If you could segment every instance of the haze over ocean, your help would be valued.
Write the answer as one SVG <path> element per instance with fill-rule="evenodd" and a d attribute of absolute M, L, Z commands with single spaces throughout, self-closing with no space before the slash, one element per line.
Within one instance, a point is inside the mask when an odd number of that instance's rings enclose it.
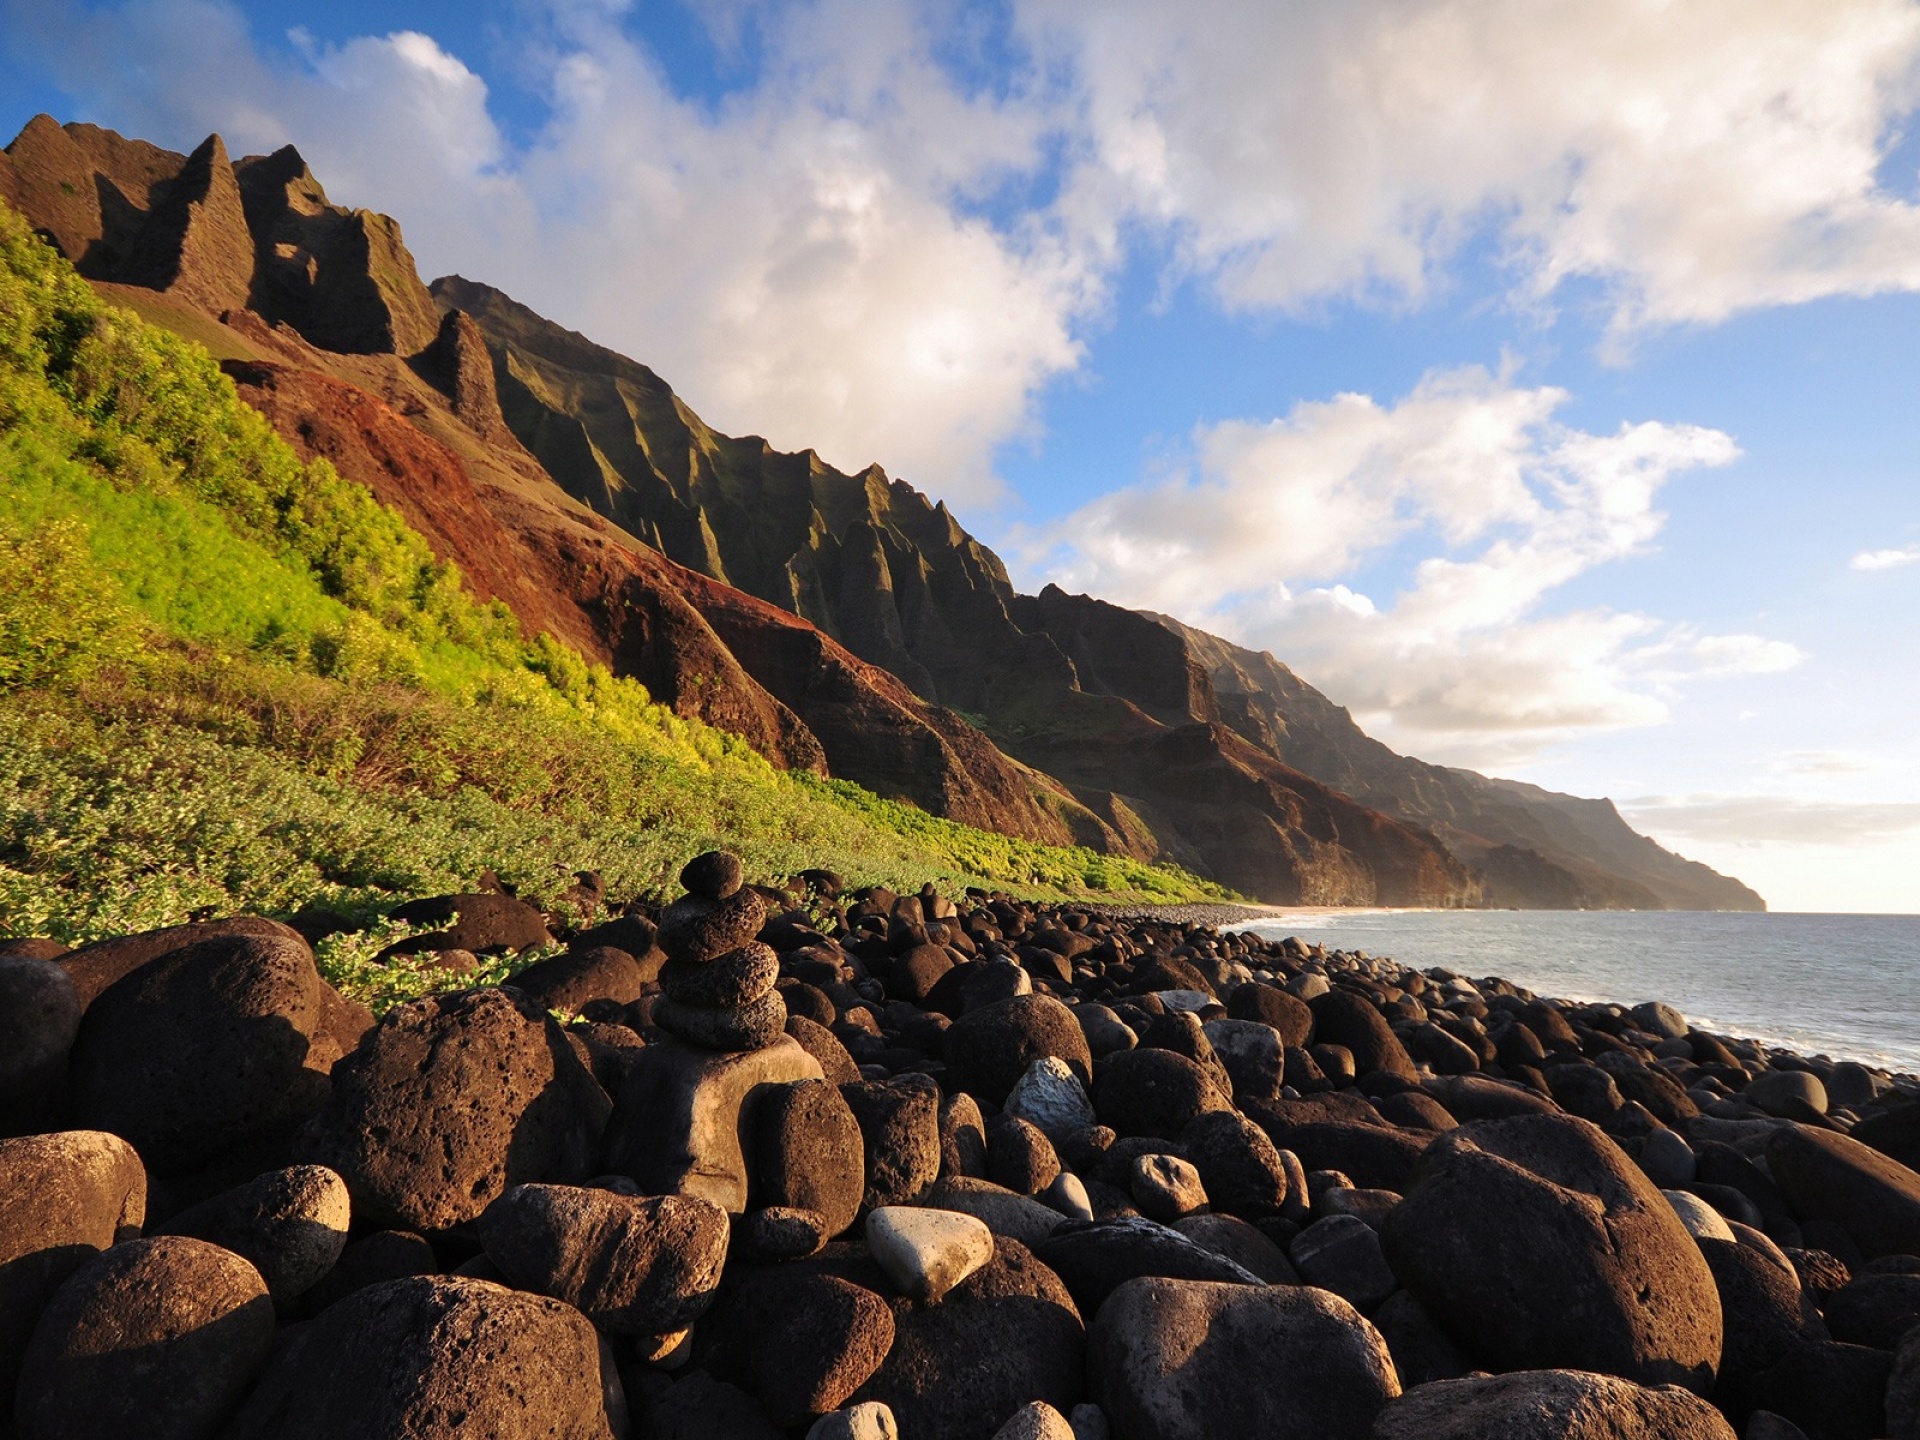
<path fill-rule="evenodd" d="M 1308 943 L 1384 956 L 1424 969 L 1440 965 L 1472 979 L 1496 975 L 1547 996 L 1631 1004 L 1654 998 L 1673 1005 L 1704 1030 L 1920 1073 L 1920 1030 L 1915 1023 L 1915 997 L 1920 994 L 1920 916 L 1682 912 L 1434 911 L 1285 915 L 1243 926 L 1271 939 L 1295 934 Z"/>

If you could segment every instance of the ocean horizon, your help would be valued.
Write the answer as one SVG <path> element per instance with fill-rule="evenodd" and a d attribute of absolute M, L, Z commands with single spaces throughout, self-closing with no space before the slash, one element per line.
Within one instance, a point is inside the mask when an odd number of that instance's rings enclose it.
<path fill-rule="evenodd" d="M 1354 909 L 1301 907 L 1231 926 L 1274 939 L 1294 935 L 1309 943 L 1390 958 L 1423 969 L 1440 966 L 1475 979 L 1494 975 L 1553 998 L 1630 1004 L 1655 998 L 1676 1006 L 1694 1024 L 1713 1033 L 1920 1074 L 1920 915 L 1805 912 L 1703 912 Z"/>

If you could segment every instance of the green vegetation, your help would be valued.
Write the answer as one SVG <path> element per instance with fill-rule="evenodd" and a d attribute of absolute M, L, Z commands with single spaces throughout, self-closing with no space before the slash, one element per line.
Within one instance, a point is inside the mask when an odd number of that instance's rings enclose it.
<path fill-rule="evenodd" d="M 527 641 L 504 606 L 480 606 L 400 518 L 322 461 L 303 465 L 197 346 L 107 304 L 0 205 L 0 932 L 84 939 L 242 909 L 282 915 L 319 904 L 372 923 L 402 899 L 465 887 L 486 867 L 538 899 L 565 889 L 576 869 L 600 870 L 617 897 L 664 887 L 687 854 L 724 842 L 764 879 L 823 864 L 858 882 L 995 886 L 1025 893 L 1175 900 L 1223 894 L 1186 873 L 969 829 L 845 784 L 777 771 L 737 738 L 681 717 L 544 634 Z M 366 981 L 366 955 L 342 950 L 337 961 Z"/>

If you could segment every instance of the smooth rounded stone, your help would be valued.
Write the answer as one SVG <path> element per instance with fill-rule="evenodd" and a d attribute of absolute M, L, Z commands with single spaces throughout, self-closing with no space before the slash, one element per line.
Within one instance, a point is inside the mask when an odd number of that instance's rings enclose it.
<path fill-rule="evenodd" d="M 759 1103 L 788 1082 L 822 1078 L 819 1063 L 792 1037 L 783 1037 L 771 1045 L 754 1051 L 720 1052 L 668 1038 L 640 1051 L 616 1098 L 605 1136 L 606 1167 L 634 1179 L 645 1194 L 696 1194 L 735 1214 L 747 1210 L 751 1198 L 747 1149 L 756 1141 Z"/>
<path fill-rule="evenodd" d="M 1276 1031 L 1284 1046 L 1299 1048 L 1308 1044 L 1312 1036 L 1314 1021 L 1313 1012 L 1305 1001 L 1277 986 L 1257 981 L 1248 981 L 1234 988 L 1227 998 L 1228 1016 L 1237 1021 L 1259 1023 Z"/>
<path fill-rule="evenodd" d="M 323 1084 L 305 1065 L 321 1020 L 322 986 L 310 949 L 298 937 L 240 936 L 204 941 L 152 961 L 111 986 L 91 1002 L 69 1059 L 72 1112 L 92 1127 L 121 1135 L 134 1145 L 150 1168 L 161 1172 L 197 1166 L 236 1145 L 274 1133 L 313 1105 Z"/>
<path fill-rule="evenodd" d="M 1236 1097 L 1277 1098 L 1285 1081 L 1285 1046 L 1280 1032 L 1271 1026 L 1254 1020 L 1226 1018 L 1209 1021 L 1203 1028 L 1205 1035 L 1228 1074 Z M 1268 986 L 1254 986 L 1258 989 L 1284 994 Z"/>
<path fill-rule="evenodd" d="M 1827 1092 L 1818 1076 L 1800 1070 L 1772 1070 L 1757 1076 L 1740 1091 L 1741 1098 L 1774 1116 L 1800 1121 L 1809 1121 L 1826 1114 L 1829 1104 Z"/>
<path fill-rule="evenodd" d="M 1527 1087 L 1514 1082 L 1479 1074 L 1437 1076 L 1423 1086 L 1423 1091 L 1439 1101 L 1449 1115 L 1462 1123 L 1483 1120 L 1505 1119 L 1528 1114 L 1552 1114 L 1560 1112 L 1555 1102 Z"/>
<path fill-rule="evenodd" d="M 768 1047 L 783 1038 L 787 1016 L 784 997 L 775 989 L 748 1005 L 733 1009 L 708 1009 L 685 1004 L 666 994 L 659 997 L 651 1014 L 655 1024 L 681 1040 L 713 1050 L 728 1052 L 754 1051 Z"/>
<path fill-rule="evenodd" d="M 1072 1008 L 1094 1058 L 1134 1048 L 1138 1037 L 1111 1007 L 1093 1002 L 1084 1002 Z"/>
<path fill-rule="evenodd" d="M 805 1440 L 899 1440 L 899 1430 L 889 1407 L 879 1402 L 864 1402 L 820 1417 L 807 1431 Z"/>
<path fill-rule="evenodd" d="M 1665 1039 L 1680 1039 L 1690 1034 L 1691 1026 L 1680 1011 L 1670 1005 L 1657 1001 L 1647 1001 L 1633 1007 L 1627 1012 L 1637 1028 L 1646 1033 Z"/>
<path fill-rule="evenodd" d="M 1063 1171 L 1039 1198 L 1067 1219 L 1090 1220 L 1094 1218 L 1091 1203 L 1086 1186 L 1076 1175 L 1069 1171 Z"/>
<path fill-rule="evenodd" d="M 1848 1284 L 1827 1300 L 1823 1315 L 1834 1340 L 1892 1351 L 1909 1331 L 1920 1324 L 1920 1273 L 1892 1274 L 1865 1274 L 1855 1276 Z"/>
<path fill-rule="evenodd" d="M 1034 994 L 1010 999 L 964 1014 L 946 1031 L 944 1043 L 948 1085 L 1000 1105 L 1037 1059 L 1048 1056 L 1061 1060 L 1083 1086 L 1092 1079 L 1092 1057 L 1085 1034 L 1071 1009 L 1051 996 Z"/>
<path fill-rule="evenodd" d="M 787 1035 L 814 1058 L 825 1078 L 836 1085 L 858 1082 L 860 1078 L 860 1071 L 842 1042 L 829 1028 L 804 1016 L 790 1013 L 784 1027 Z"/>
<path fill-rule="evenodd" d="M 865 1190 L 865 1144 L 860 1126 L 839 1087 L 823 1079 L 807 1079 L 769 1087 L 757 1097 L 751 1193 L 756 1205 L 804 1209 L 819 1214 L 830 1238 L 849 1228 L 857 1217 Z"/>
<path fill-rule="evenodd" d="M 736 1385 L 714 1379 L 703 1370 L 691 1369 L 652 1396 L 634 1430 L 646 1440 L 781 1440 L 782 1431 L 775 1427 L 755 1398 Z"/>
<path fill-rule="evenodd" d="M 1250 1220 L 1279 1214 L 1287 1195 L 1287 1178 L 1276 1146 L 1260 1127 L 1235 1111 L 1214 1111 L 1195 1117 L 1183 1130 L 1178 1140 L 1183 1153 L 1196 1169 L 1212 1208 Z"/>
<path fill-rule="evenodd" d="M 679 873 L 679 882 L 690 895 L 713 901 L 723 901 L 740 890 L 744 876 L 742 863 L 737 855 L 725 850 L 714 850 L 697 855 L 688 861 Z"/>
<path fill-rule="evenodd" d="M 1542 1072 L 1555 1101 L 1568 1113 L 1597 1124 L 1605 1124 L 1625 1103 L 1612 1076 L 1598 1067 L 1584 1063 L 1560 1063 L 1546 1066 Z"/>
<path fill-rule="evenodd" d="M 1469 1123 L 1433 1141 L 1414 1184 L 1382 1223 L 1381 1236 L 1392 1270 L 1449 1334 L 1490 1369 L 1589 1368 L 1649 1384 L 1679 1383 L 1700 1392 L 1711 1386 L 1723 1336 L 1718 1297 L 1708 1265 L 1667 1201 L 1597 1126 L 1562 1115 Z"/>
<path fill-rule="evenodd" d="M 1650 1388 L 1609 1375 L 1569 1370 L 1530 1370 L 1498 1375 L 1436 1381 L 1412 1388 L 1382 1409 L 1372 1431 L 1372 1440 L 1479 1440 L 1496 1435 L 1502 1440 L 1739 1440 L 1719 1410 L 1681 1387 L 1666 1385 Z"/>
<path fill-rule="evenodd" d="M 1169 989 L 1152 992 L 1167 1012 L 1195 1013 L 1217 1002 L 1211 992 L 1195 989 Z"/>
<path fill-rule="evenodd" d="M 753 1388 L 768 1416 L 780 1425 L 791 1425 L 842 1406 L 879 1369 L 894 1341 L 896 1319 L 886 1300 L 873 1291 L 828 1273 L 802 1276 L 779 1287 L 779 1305 L 757 1330 L 748 1356 Z"/>
<path fill-rule="evenodd" d="M 862 1200 L 863 1210 L 921 1202 L 939 1176 L 939 1087 L 929 1076 L 910 1074 L 883 1081 L 865 1081 L 839 1087 L 860 1127 L 864 1145 L 866 1182 Z"/>
<path fill-rule="evenodd" d="M 1005 1000 L 1034 993 L 1032 976 L 1019 964 L 1010 960 L 992 960 L 985 962 L 957 966 L 950 973 L 958 977 L 956 984 L 962 1014 Z"/>
<path fill-rule="evenodd" d="M 987 1146 L 985 1122 L 978 1104 L 972 1096 L 960 1092 L 944 1097 L 939 1114 L 940 1140 L 940 1173 L 942 1177 L 984 1178 L 987 1164 Z"/>
<path fill-rule="evenodd" d="M 1112 1440 L 1112 1431 L 1105 1414 L 1097 1404 L 1083 1403 L 1072 1408 L 1069 1419 L 1074 1440 Z"/>
<path fill-rule="evenodd" d="M 1399 1193 L 1382 1189 L 1349 1187 L 1330 1188 L 1320 1199 L 1316 1208 L 1321 1214 L 1351 1216 L 1378 1230 L 1385 1217 L 1403 1198 Z"/>
<path fill-rule="evenodd" d="M 1038 1128 L 1023 1119 L 1003 1114 L 987 1122 L 988 1151 L 987 1178 L 1017 1193 L 1028 1195 L 1038 1194 L 1062 1172 L 1060 1161 L 1050 1141 Z"/>
<path fill-rule="evenodd" d="M 1098 1118 L 1079 1077 L 1065 1060 L 1053 1055 L 1043 1055 L 1034 1060 L 1009 1090 L 1001 1113 L 1025 1120 L 1056 1142 L 1098 1123 Z"/>
<path fill-rule="evenodd" d="M 1101 1308 L 1089 1334 L 1089 1383 L 1094 1396 L 1119 1434 L 1133 1440 L 1215 1440 L 1227 1436 L 1311 1437 L 1315 1440 L 1365 1440 L 1376 1414 L 1401 1391 L 1385 1343 L 1369 1323 L 1342 1298 L 1303 1286 L 1244 1286 L 1148 1277 L 1121 1285 Z"/>
<path fill-rule="evenodd" d="M 1885 1416 L 1891 1440 L 1920 1440 L 1920 1328 L 1909 1332 L 1896 1349 L 1885 1396 Z"/>
<path fill-rule="evenodd" d="M 1231 1110 L 1231 1101 L 1202 1066 L 1185 1056 L 1160 1048 L 1144 1048 L 1111 1055 L 1101 1062 L 1092 1087 L 1092 1098 L 1099 1120 L 1121 1135 L 1175 1140 L 1196 1117 L 1206 1112 Z"/>
<path fill-rule="evenodd" d="M 739 1008 L 753 1004 L 773 990 L 780 975 L 780 955 L 769 946 L 755 941 L 710 961 L 696 963 L 669 959 L 662 967 L 658 979 L 667 996 L 681 1004 L 697 1008 Z"/>
<path fill-rule="evenodd" d="M 1735 1237 L 1726 1220 L 1711 1206 L 1697 1196 L 1690 1193 L 1676 1190 L 1661 1190 L 1661 1194 L 1666 1199 L 1685 1228 L 1696 1240 L 1707 1239 L 1733 1241 Z"/>
<path fill-rule="evenodd" d="M 743 947 L 756 938 L 766 918 L 766 905 L 755 891 L 743 889 L 719 901 L 691 895 L 675 902 L 663 913 L 655 941 L 671 960 L 693 963 L 707 962 Z"/>
<path fill-rule="evenodd" d="M 898 1290 L 910 1299 L 922 1302 L 934 1302 L 993 1258 L 995 1237 L 983 1221 L 959 1212 L 903 1206 L 875 1208 L 866 1219 L 865 1238 L 869 1250 Z"/>
<path fill-rule="evenodd" d="M 1746 1242 L 1753 1232 L 1747 1232 L 1732 1242 L 1705 1239 L 1698 1242 L 1711 1271 L 1720 1298 L 1724 1336 L 1719 1371 L 1719 1394 L 1722 1399 L 1741 1397 L 1750 1378 L 1772 1366 L 1798 1345 L 1828 1341 L 1828 1332 L 1792 1265 L 1772 1247 Z"/>
<path fill-rule="evenodd" d="M 1429 1021 L 1412 1028 L 1405 1036 L 1404 1043 L 1411 1057 L 1443 1076 L 1458 1076 L 1477 1071 L 1480 1062 L 1478 1054 L 1461 1040 L 1435 1023 Z"/>
<path fill-rule="evenodd" d="M 541 961 L 515 974 L 508 983 L 543 1009 L 580 1014 L 588 1004 L 600 999 L 629 1005 L 643 995 L 647 980 L 655 978 L 634 954 L 609 944 L 572 949 L 562 955 Z"/>
<path fill-rule="evenodd" d="M 1335 1121 L 1292 1124 L 1274 1118 L 1270 1102 L 1247 1101 L 1243 1112 L 1266 1132 L 1278 1150 L 1295 1152 L 1306 1170 L 1335 1170 L 1347 1175 L 1356 1186 L 1405 1192 L 1412 1180 L 1415 1168 L 1436 1137 L 1435 1132 L 1398 1130 L 1384 1125 Z"/>
<path fill-rule="evenodd" d="M 1462 1378 L 1475 1370 L 1472 1360 L 1453 1342 L 1409 1292 L 1399 1289 L 1371 1311 L 1370 1319 L 1385 1340 L 1402 1386 L 1408 1389 L 1437 1380 Z"/>
<path fill-rule="evenodd" d="M 981 1220 L 995 1235 L 1012 1239 L 1032 1250 L 1061 1226 L 1069 1218 L 1033 1197 L 1018 1194 L 987 1180 L 963 1176 L 940 1179 L 923 1202 L 929 1207 L 969 1215 Z"/>
<path fill-rule="evenodd" d="M 146 1210 L 147 1178 L 137 1152 L 120 1137 L 95 1131 L 70 1131 L 0 1140 L 0 1418 L 39 1313 L 64 1280 L 90 1257 L 140 1233 Z"/>
<path fill-rule="evenodd" d="M 65 1088 L 69 1052 L 78 1033 L 83 1009 L 77 989 L 67 971 L 51 959 L 0 956 L 0 1135 L 37 1129 L 49 1116 Z"/>
<path fill-rule="evenodd" d="M 1697 1172 L 1697 1158 L 1693 1150 L 1680 1135 L 1669 1129 L 1660 1129 L 1647 1136 L 1636 1160 L 1642 1170 L 1662 1190 L 1676 1190 L 1693 1182 Z"/>
<path fill-rule="evenodd" d="M 1411 1083 L 1419 1080 L 1413 1061 L 1382 1015 L 1371 1003 L 1345 990 L 1333 989 L 1310 1002 L 1315 1022 L 1316 1045 L 1335 1045 L 1344 1048 L 1352 1057 L 1355 1075 L 1362 1076 L 1378 1073 L 1394 1075 Z"/>
<path fill-rule="evenodd" d="M 350 1197 L 344 1178 L 324 1166 L 306 1165 L 269 1172 L 174 1215 L 154 1233 L 191 1236 L 223 1247 L 249 1261 L 260 1274 L 277 1307 L 308 1291 L 335 1266 L 346 1246 L 351 1219 Z"/>
<path fill-rule="evenodd" d="M 735 1244 L 744 1248 L 747 1255 L 773 1261 L 796 1260 L 815 1254 L 833 1238 L 827 1222 L 818 1212 L 792 1207 L 763 1207 L 736 1218 L 734 1226 Z"/>
<path fill-rule="evenodd" d="M 198 922 L 105 939 L 64 953 L 57 958 L 73 982 L 84 1008 L 109 987 L 151 962 L 201 942 L 244 936 L 305 942 L 292 927 L 263 917 L 242 915 L 220 920 Z"/>
<path fill-rule="evenodd" d="M 582 1312 L 600 1328 L 623 1334 L 660 1334 L 684 1328 L 710 1307 L 724 1267 L 730 1232 L 726 1211 L 710 1201 L 691 1195 L 631 1197 L 583 1187 L 527 1183 L 507 1190 L 480 1217 L 477 1230 L 486 1254 L 517 1287 L 561 1300 Z"/>
<path fill-rule="evenodd" d="M 1129 1169 L 1129 1190 L 1142 1215 L 1163 1224 L 1170 1224 L 1205 1207 L 1208 1200 L 1198 1170 L 1185 1160 L 1175 1156 L 1155 1153 L 1136 1156 Z"/>
<path fill-rule="evenodd" d="M 1682 1087 L 1662 1069 L 1646 1063 L 1637 1056 L 1618 1051 L 1605 1051 L 1596 1058 L 1595 1065 L 1610 1073 L 1627 1109 L 1637 1104 L 1657 1124 L 1678 1128 L 1699 1115 L 1699 1108 Z M 1625 1117 L 1616 1116 L 1607 1127 L 1617 1132 Z"/>
<path fill-rule="evenodd" d="M 919 943 L 894 956 L 885 976 L 885 992 L 893 999 L 924 1007 L 935 997 L 943 981 L 957 968 L 954 954 L 943 945 Z M 958 1004 L 951 1004 L 950 1008 L 959 1009 Z"/>
<path fill-rule="evenodd" d="M 485 889 L 467 893 L 423 898 L 404 903 L 390 912 L 390 919 L 417 927 L 435 927 L 430 933 L 416 933 L 390 946 L 378 957 L 383 964 L 390 956 L 458 950 L 480 954 L 516 954 L 554 943 L 544 915 L 532 905 L 500 890 Z"/>
<path fill-rule="evenodd" d="M 1911 1101 L 1861 1120 L 1850 1133 L 1852 1138 L 1877 1150 L 1911 1169 L 1920 1170 L 1920 1102 Z"/>
<path fill-rule="evenodd" d="M 347 1181 L 358 1223 L 432 1233 L 467 1225 L 511 1185 L 532 1182 L 576 1183 L 599 1171 L 599 1144 L 610 1104 L 552 1017 L 512 990 L 482 989 L 432 997 L 393 1008 L 353 1053 L 335 1066 L 329 1100 L 311 1124 L 302 1144 L 303 1156 L 336 1169 Z"/>
<path fill-rule="evenodd" d="M 1336 1293 L 1362 1311 L 1370 1310 L 1399 1288 L 1394 1272 L 1388 1264 L 1378 1234 L 1370 1225 L 1354 1216 L 1335 1214 L 1314 1221 L 1292 1239 L 1288 1256 L 1306 1284 Z"/>
<path fill-rule="evenodd" d="M 315 1314 L 361 1289 L 390 1280 L 438 1273 L 441 1267 L 429 1241 L 416 1233 L 381 1229 L 349 1241 L 332 1269 L 305 1295 L 303 1307 L 307 1314 Z"/>
<path fill-rule="evenodd" d="M 1870 1258 L 1888 1254 L 1920 1254 L 1920 1175 L 1880 1152 L 1841 1134 L 1792 1124 L 1775 1130 L 1766 1145 L 1766 1159 L 1770 1173 L 1802 1220 L 1827 1220 L 1841 1224 Z"/>
<path fill-rule="evenodd" d="M 1300 1281 L 1299 1275 L 1283 1251 L 1251 1224 L 1231 1215 L 1213 1213 L 1189 1216 L 1174 1223 L 1174 1228 L 1185 1237 L 1240 1266 L 1268 1284 L 1294 1284 Z"/>
<path fill-rule="evenodd" d="M 1041 1400 L 1031 1402 L 1007 1420 L 993 1435 L 992 1440 L 1076 1440 L 1075 1433 L 1069 1420 L 1053 1407 Z"/>
<path fill-rule="evenodd" d="M 546 1440 L 612 1440 L 608 1392 L 617 1400 L 620 1385 L 587 1318 L 561 1302 L 478 1280 L 449 1276 L 422 1276 L 384 1282 L 361 1289 L 288 1335 L 222 1440 L 340 1440 L 347 1436 L 406 1436 L 410 1440 L 455 1440 L 464 1435 L 539 1436 Z"/>
<path fill-rule="evenodd" d="M 136 1434 L 156 1440 L 196 1440 L 214 1435 L 243 1398 L 268 1354 L 274 1331 L 274 1309 L 258 1272 L 243 1259 L 217 1246 L 188 1237 L 158 1237 L 119 1244 L 84 1264 L 63 1283 L 40 1317 L 23 1362 L 14 1408 L 21 1440 L 113 1440 Z"/>
<path fill-rule="evenodd" d="M 1064 1223 L 1034 1251 L 1038 1259 L 1060 1277 L 1083 1314 L 1097 1314 L 1112 1293 L 1125 1282 L 1146 1276 L 1258 1286 L 1264 1283 L 1259 1275 L 1174 1229 L 1137 1215 L 1120 1218 Z"/>
<path fill-rule="evenodd" d="M 854 1398 L 885 1402 L 896 1416 L 902 1434 L 914 1440 L 972 1440 L 991 1435 L 1023 1406 L 1038 1398 L 1065 1413 L 1083 1397 L 1085 1381 L 1085 1331 L 1077 1308 L 1058 1278 L 1016 1241 L 998 1238 L 992 1260 L 932 1306 L 895 1299 L 895 1341 L 883 1365 Z"/>
<path fill-rule="evenodd" d="M 1815 1440 L 1876 1440 L 1888 1433 L 1885 1401 L 1894 1357 L 1885 1351 L 1831 1342 L 1807 1344 L 1789 1349 L 1777 1363 L 1749 1379 L 1742 1397 L 1755 1408 L 1771 1411 L 1794 1423 Z"/>
<path fill-rule="evenodd" d="M 1757 1410 L 1749 1418 L 1742 1440 L 1809 1440 L 1805 1431 L 1785 1418 L 1766 1410 Z"/>

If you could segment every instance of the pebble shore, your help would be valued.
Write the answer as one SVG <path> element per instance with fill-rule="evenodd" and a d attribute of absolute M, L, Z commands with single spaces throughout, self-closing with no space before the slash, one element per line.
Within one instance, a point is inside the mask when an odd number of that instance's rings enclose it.
<path fill-rule="evenodd" d="M 447 991 L 375 1017 L 320 978 L 311 944 L 339 919 L 234 917 L 90 944 L 0 940 L 0 1440 L 545 1437 L 652 1440 L 1477 1440 L 1920 1440 L 1920 1079 L 1702 1031 L 1658 999 L 1568 1003 L 1505 982 L 1217 929 L 1271 912 L 1244 906 L 1082 907 L 856 888 L 812 870 L 785 889 L 742 885 L 738 862 L 719 852 L 690 860 L 671 906 L 599 906 L 583 929 L 495 888 L 413 904 L 427 930 L 403 947 L 445 968 Z M 498 988 L 461 986 L 477 955 L 542 955 Z"/>

